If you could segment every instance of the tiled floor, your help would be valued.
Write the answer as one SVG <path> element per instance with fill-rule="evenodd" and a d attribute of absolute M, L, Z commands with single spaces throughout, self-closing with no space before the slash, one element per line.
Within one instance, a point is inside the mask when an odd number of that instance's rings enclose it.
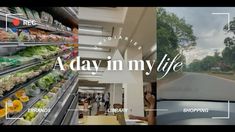
<path fill-rule="evenodd" d="M 96 115 L 97 111 L 97 103 L 95 101 L 92 105 L 91 115 Z M 100 106 L 99 111 L 105 111 L 104 104 L 103 102 Z"/>

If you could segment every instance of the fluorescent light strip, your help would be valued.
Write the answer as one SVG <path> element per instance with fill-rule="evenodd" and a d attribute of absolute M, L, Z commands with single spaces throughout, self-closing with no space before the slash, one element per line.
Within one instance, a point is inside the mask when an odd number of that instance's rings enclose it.
<path fill-rule="evenodd" d="M 104 87 L 81 87 L 81 86 L 78 88 L 83 90 L 90 89 L 88 90 L 92 89 L 97 89 L 102 90 L 106 88 Z"/>
<path fill-rule="evenodd" d="M 88 32 L 101 33 L 102 33 L 102 30 L 89 29 L 87 29 L 79 28 L 79 33 L 81 31 Z"/>
<path fill-rule="evenodd" d="M 79 50 L 86 50 L 99 51 L 110 52 L 110 49 L 109 48 L 105 48 L 95 47 L 97 46 L 93 47 L 83 46 L 79 46 Z"/>

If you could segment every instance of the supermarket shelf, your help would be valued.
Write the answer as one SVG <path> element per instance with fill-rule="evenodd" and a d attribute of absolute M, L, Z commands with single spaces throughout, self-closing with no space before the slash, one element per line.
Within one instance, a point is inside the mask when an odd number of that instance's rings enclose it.
<path fill-rule="evenodd" d="M 12 66 L 4 68 L 0 70 L 0 76 L 4 75 L 18 71 L 28 69 L 26 68 L 30 68 L 37 65 L 42 64 L 40 63 L 42 62 L 37 59 L 33 60 L 35 61 L 31 61 L 28 63 L 26 63 L 22 65 Z"/>
<path fill-rule="evenodd" d="M 77 85 L 78 83 L 78 74 L 74 76 L 69 86 L 68 86 L 66 91 L 64 91 L 63 95 L 58 99 L 57 103 L 55 103 L 51 110 L 51 112 L 46 115 L 44 119 L 40 124 L 45 125 L 60 125 L 61 121 L 62 123 L 63 118 L 65 115 L 71 103 L 75 97 L 73 94 L 75 94 L 78 89 Z"/>
<path fill-rule="evenodd" d="M 46 75 L 52 71 L 50 69 L 49 71 L 42 74 L 36 77 L 31 79 L 25 83 L 17 85 L 9 91 L 5 93 L 1 96 L 0 97 L 0 101 L 1 101 L 6 98 L 12 95 L 17 91 L 31 84 L 32 83 L 36 82 L 36 81 Z M 35 63 L 29 66 L 23 67 L 25 68 L 18 69 L 15 71 L 14 72 L 21 70 L 23 70 L 37 65 L 41 63 L 41 61 L 36 63 Z M 52 60 L 55 58 L 50 59 Z M 11 73 L 14 71 L 9 72 Z"/>
<path fill-rule="evenodd" d="M 31 84 L 32 83 L 36 82 L 38 80 L 46 75 L 51 72 L 51 70 L 49 71 L 44 73 L 32 79 L 31 79 L 25 83 L 21 84 L 18 85 L 13 88 L 13 89 L 8 92 L 4 94 L 3 93 L 3 97 L 0 97 L 0 101 L 1 101 L 6 98 L 12 95 L 17 91 Z"/>
<path fill-rule="evenodd" d="M 12 118 L 14 119 L 6 119 L 1 122 L 0 123 L 1 124 L 7 125 L 11 125 L 15 124 L 17 120 L 25 114 L 28 110 L 30 108 L 45 95 L 49 92 L 47 91 L 42 91 L 39 95 L 30 99 L 30 100 L 21 112 L 11 117 Z M 50 73 L 53 70 L 51 70 L 49 71 L 43 75 L 40 76 L 40 78 L 39 77 L 34 79 L 33 81 L 29 82 L 28 81 L 28 85 L 38 80 L 39 79 L 44 76 Z M 55 82 L 54 84 L 50 86 L 50 89 L 54 87 L 56 84 Z M 26 83 L 25 86 L 20 87 L 22 88 L 27 86 L 27 85 Z M 16 89 L 15 92 L 17 91 Z M 12 94 L 14 93 L 13 91 Z"/>
<path fill-rule="evenodd" d="M 70 106 L 69 107 L 69 108 L 66 113 L 66 114 L 63 119 L 61 125 L 77 125 L 78 119 L 78 110 L 75 108 L 77 108 L 78 100 L 78 96 L 75 96 Z"/>
<path fill-rule="evenodd" d="M 52 15 L 57 17 L 58 20 L 59 18 L 61 23 L 62 22 L 64 24 L 69 25 L 73 27 L 78 27 L 79 19 L 78 13 L 78 9 L 75 9 L 75 7 L 52 7 L 48 8 L 49 11 Z"/>
<path fill-rule="evenodd" d="M 62 45 L 67 44 L 72 42 L 0 42 L 0 48 L 4 48 L 15 47 L 24 47 L 39 46 L 54 45 Z"/>
<path fill-rule="evenodd" d="M 48 93 L 46 91 L 42 91 L 38 96 L 31 98 L 29 102 L 27 103 L 27 107 L 24 107 L 22 111 L 19 113 L 11 117 L 7 117 L 9 118 L 13 118 L 11 119 L 7 119 L 3 120 L 0 124 L 7 125 L 12 125 L 18 120 L 15 118 L 19 118 L 23 116 L 28 110 L 28 108 L 31 108 L 40 98 L 41 100 L 41 96 L 42 97 Z"/>
<path fill-rule="evenodd" d="M 52 60 L 53 60 L 62 55 L 66 54 L 70 52 L 70 50 L 68 50 L 64 51 L 62 54 L 59 54 L 55 56 L 54 56 L 51 58 L 46 59 L 46 60 L 44 59 L 35 61 L 25 64 L 18 66 L 5 68 L 0 70 L 0 76 L 15 72 L 30 68 L 31 67 L 38 65 L 45 61 Z"/>
<path fill-rule="evenodd" d="M 47 24 L 40 23 L 36 23 L 36 25 L 26 26 L 19 26 L 18 28 L 22 29 L 23 28 L 35 28 L 45 30 L 53 32 L 51 33 L 55 32 L 59 32 L 63 35 L 64 34 L 67 36 L 71 36 L 76 34 L 72 34 L 74 33 L 68 31 L 64 31 L 62 30 Z M 6 13 L 0 12 L 0 21 L 2 21 L 6 22 L 6 27 L 8 27 L 7 23 L 11 22 L 13 19 L 17 19 L 21 21 L 29 20 L 27 19 L 23 18 L 18 14 L 7 14 L 7 18 L 6 16 Z"/>

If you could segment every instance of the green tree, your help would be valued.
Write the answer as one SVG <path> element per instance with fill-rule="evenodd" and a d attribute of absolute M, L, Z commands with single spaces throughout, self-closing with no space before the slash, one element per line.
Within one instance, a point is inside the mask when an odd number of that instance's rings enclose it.
<path fill-rule="evenodd" d="M 222 52 L 223 59 L 225 64 L 229 65 L 234 71 L 235 69 L 235 37 L 233 36 L 234 37 L 229 37 L 225 38 L 224 42 L 225 46 L 224 50 Z M 229 33 L 233 33 L 235 36 L 235 19 L 234 19 L 230 22 L 230 26 L 228 29 L 228 25 L 227 23 L 224 27 L 224 30 Z M 228 30 L 229 29 L 231 30 Z"/>
<path fill-rule="evenodd" d="M 193 33 L 192 25 L 187 24 L 184 18 L 179 18 L 176 14 L 168 12 L 163 8 L 157 8 L 157 46 L 158 44 L 157 53 L 157 62 L 158 62 L 162 59 L 165 54 L 168 54 L 168 57 L 172 58 L 176 56 L 179 52 L 181 55 L 183 50 L 188 50 L 192 47 L 196 45 L 196 38 Z M 181 56 L 181 61 L 185 62 L 185 58 Z"/>

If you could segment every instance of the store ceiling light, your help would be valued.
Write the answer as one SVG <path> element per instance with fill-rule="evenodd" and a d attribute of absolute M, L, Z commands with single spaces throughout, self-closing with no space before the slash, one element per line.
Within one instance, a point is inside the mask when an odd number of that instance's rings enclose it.
<path fill-rule="evenodd" d="M 152 46 L 150 50 L 152 51 L 150 52 L 155 52 L 156 50 L 156 46 L 157 48 L 156 44 Z"/>
<path fill-rule="evenodd" d="M 83 31 L 84 32 L 89 32 L 98 33 L 102 33 L 102 30 L 98 29 L 89 29 L 79 28 L 79 32 Z"/>
<path fill-rule="evenodd" d="M 92 51 L 99 51 L 106 52 L 110 52 L 111 49 L 109 48 L 103 48 L 95 46 L 94 47 L 88 46 L 79 46 L 79 50 L 83 50 Z"/>
<path fill-rule="evenodd" d="M 104 90 L 106 88 L 104 87 L 86 87 L 83 86 L 79 87 L 79 89 L 86 90 L 94 89 L 99 90 Z"/>
<path fill-rule="evenodd" d="M 141 50 L 143 48 L 140 46 L 139 45 L 138 50 Z"/>

